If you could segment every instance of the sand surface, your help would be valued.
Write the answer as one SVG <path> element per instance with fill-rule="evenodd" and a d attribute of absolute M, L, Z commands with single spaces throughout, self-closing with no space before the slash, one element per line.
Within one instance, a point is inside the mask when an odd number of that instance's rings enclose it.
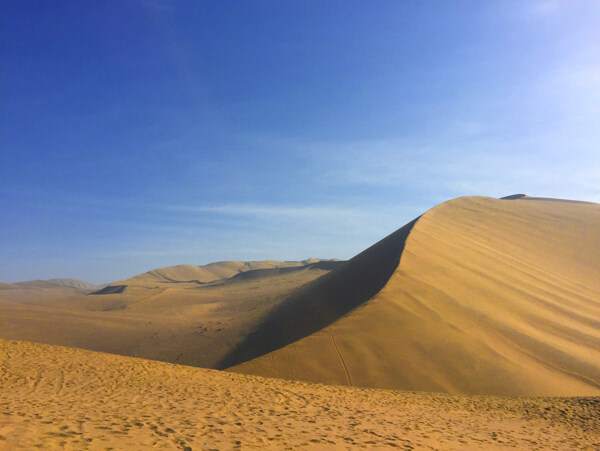
<path fill-rule="evenodd" d="M 249 376 L 48 345 L 0 340 L 0 449 L 195 449 L 232 449 L 237 447 L 263 449 L 341 449 L 370 447 L 384 449 L 538 449 L 542 450 L 597 449 L 600 445 L 600 398 L 511 398 L 415 393 L 312 384 Z"/>
<path fill-rule="evenodd" d="M 298 306 L 282 304 L 237 348 L 230 358 L 239 362 L 251 357 L 256 358 L 231 369 L 239 372 L 324 383 L 409 390 L 437 391 L 451 393 L 538 396 L 600 395 L 600 204 L 529 198 L 503 200 L 481 197 L 467 197 L 448 201 L 423 214 L 406 234 L 394 234 L 348 262 L 355 269 L 347 275 L 341 267 L 311 284 L 310 299 L 319 299 L 319 292 L 326 292 L 327 302 L 348 306 L 347 313 L 338 308 L 340 318 L 315 331 L 305 326 L 305 337 L 298 341 L 298 307 L 310 302 L 300 296 L 293 300 Z M 343 287 L 374 284 L 369 271 L 388 258 L 391 246 L 400 251 L 388 280 L 370 297 L 365 295 L 359 307 Z"/>
<path fill-rule="evenodd" d="M 14 290 L 0 290 L 0 338 L 24 340 L 60 345 L 210 368 L 221 368 L 223 359 L 261 319 L 272 308 L 293 290 L 326 273 L 341 262 L 313 260 L 302 262 L 222 262 L 200 267 L 180 266 L 160 269 L 102 288 L 101 293 L 114 286 L 126 288 L 110 294 L 89 294 L 70 288 L 60 288 L 62 296 L 39 291 L 38 283 L 27 289 L 20 288 L 17 300 L 4 295 Z M 205 277 L 202 282 L 189 277 Z M 214 280 L 216 275 L 230 278 Z"/>

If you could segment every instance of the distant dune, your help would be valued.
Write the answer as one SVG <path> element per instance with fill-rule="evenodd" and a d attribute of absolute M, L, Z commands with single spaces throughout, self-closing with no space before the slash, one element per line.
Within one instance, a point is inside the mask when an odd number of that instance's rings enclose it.
<path fill-rule="evenodd" d="M 279 262 L 270 260 L 261 262 L 221 262 L 198 267 L 186 265 L 158 269 L 93 291 L 62 287 L 40 289 L 38 282 L 29 283 L 17 290 L 0 290 L 0 337 L 34 341 L 211 368 L 221 367 L 223 359 L 273 307 L 295 289 L 328 272 L 341 262 L 328 260 L 310 259 L 302 262 Z"/>
<path fill-rule="evenodd" d="M 497 448 L 561 450 L 576 449 L 597 449 L 600 442 L 600 398 L 505 398 L 400 392 L 319 385 L 256 377 L 47 345 L 0 340 L 0 449 L 177 449 L 181 450 L 250 448 L 257 449 L 391 449 L 484 449 Z"/>
<path fill-rule="evenodd" d="M 100 288 L 101 287 L 80 280 L 72 279 L 52 279 L 48 280 L 39 280 L 11 283 L 0 283 L 0 300 L 19 301 L 27 301 L 33 299 L 40 301 L 48 301 L 67 298 L 84 295 Z"/>
<path fill-rule="evenodd" d="M 202 266 L 182 265 L 160 268 L 135 276 L 125 281 L 118 282 L 109 285 L 154 287 L 159 286 L 163 286 L 175 283 L 179 284 L 184 283 L 207 284 L 232 278 L 236 275 L 249 271 L 288 268 L 299 268 L 322 261 L 329 261 L 331 260 L 311 259 L 301 261 L 286 261 L 286 262 L 270 260 L 260 261 L 225 261 L 212 263 Z"/>
<path fill-rule="evenodd" d="M 0 283 L 0 290 L 12 290 L 34 288 L 54 288 L 58 287 L 69 288 L 73 288 L 85 290 L 90 290 L 97 289 L 98 286 L 84 281 L 73 279 L 63 279 L 38 280 L 12 283 Z"/>
<path fill-rule="evenodd" d="M 232 371 L 298 380 L 356 386 L 476 394 L 556 396 L 600 394 L 600 204 L 532 198 L 520 195 L 503 200 L 481 197 L 458 198 L 439 205 L 363 253 L 287 298 L 228 356 L 227 362 L 246 362 L 233 367 Z"/>

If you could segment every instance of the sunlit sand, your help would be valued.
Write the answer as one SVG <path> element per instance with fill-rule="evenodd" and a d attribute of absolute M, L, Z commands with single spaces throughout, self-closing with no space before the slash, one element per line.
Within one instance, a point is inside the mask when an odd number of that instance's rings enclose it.
<path fill-rule="evenodd" d="M 417 393 L 342 387 L 268 379 L 47 345 L 0 340 L 0 390 L 0 446 L 4 449 L 143 449 L 153 447 L 161 449 L 301 448 L 352 448 L 367 447 L 411 449 L 488 449 L 493 446 L 538 449 L 596 449 L 600 439 L 600 400 L 596 398 L 505 398 Z"/>
<path fill-rule="evenodd" d="M 0 449 L 145 449 L 187 449 L 357 447 L 417 449 L 488 449 L 495 446 L 524 449 L 599 449 L 600 441 L 600 204 L 515 196 L 512 200 L 469 196 L 440 204 L 347 262 L 313 259 L 300 262 L 220 262 L 200 267 L 184 265 L 159 269 L 101 287 L 70 280 L 0 285 Z"/>

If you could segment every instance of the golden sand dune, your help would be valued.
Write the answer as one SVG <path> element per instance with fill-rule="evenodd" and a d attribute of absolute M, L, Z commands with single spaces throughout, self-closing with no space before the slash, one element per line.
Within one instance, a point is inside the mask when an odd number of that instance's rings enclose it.
<path fill-rule="evenodd" d="M 404 449 L 488 449 L 492 447 L 547 450 L 596 449 L 600 446 L 600 398 L 510 398 L 414 393 L 320 385 L 256 377 L 47 345 L 0 340 L 0 449 L 149 449 L 229 449 L 240 448 L 301 449 L 331 447 L 338 449 L 373 447 L 383 449 L 396 447 Z"/>
<path fill-rule="evenodd" d="M 155 269 L 123 281 L 110 284 L 111 286 L 128 287 L 132 286 L 135 287 L 140 286 L 153 288 L 159 286 L 179 285 L 184 283 L 195 284 L 207 284 L 232 278 L 238 274 L 251 271 L 272 269 L 289 268 L 298 268 L 322 261 L 328 261 L 330 260 L 312 259 L 301 261 L 277 261 L 273 260 L 255 261 L 226 261 L 211 263 L 203 266 L 181 265 L 174 266 Z"/>
<path fill-rule="evenodd" d="M 339 262 L 315 260 L 304 262 L 221 262 L 207 267 L 235 268 L 234 272 L 220 272 L 218 277 L 233 274 L 232 278 L 204 284 L 187 280 L 190 274 L 178 267 L 156 270 L 154 274 L 162 274 L 162 282 L 157 279 L 151 284 L 127 281 L 127 290 L 99 290 L 106 294 L 84 295 L 80 292 L 56 298 L 40 297 L 37 290 L 22 291 L 26 297 L 18 302 L 3 301 L 3 291 L 0 291 L 0 338 L 26 340 L 68 346 L 212 368 L 221 368 L 223 359 L 269 311 L 294 289 L 326 273 Z"/>
<path fill-rule="evenodd" d="M 476 197 L 453 199 L 432 209 L 420 218 L 322 278 L 305 287 L 272 312 L 228 358 L 231 363 L 255 358 L 232 369 L 239 372 L 307 381 L 371 387 L 473 394 L 520 395 L 600 395 L 600 204 L 523 197 L 509 200 Z"/>

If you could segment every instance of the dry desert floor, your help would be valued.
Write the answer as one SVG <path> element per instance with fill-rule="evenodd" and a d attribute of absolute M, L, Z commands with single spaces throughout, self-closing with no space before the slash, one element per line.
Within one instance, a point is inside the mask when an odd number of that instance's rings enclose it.
<path fill-rule="evenodd" d="M 313 384 L 230 373 L 62 347 L 18 341 L 0 340 L 0 449 L 18 449 L 202 449 L 264 448 L 277 449 L 359 448 L 402 449 L 527 449 L 554 450 L 581 449 L 596 450 L 600 448 L 600 397 L 522 398 L 434 394 Z"/>

